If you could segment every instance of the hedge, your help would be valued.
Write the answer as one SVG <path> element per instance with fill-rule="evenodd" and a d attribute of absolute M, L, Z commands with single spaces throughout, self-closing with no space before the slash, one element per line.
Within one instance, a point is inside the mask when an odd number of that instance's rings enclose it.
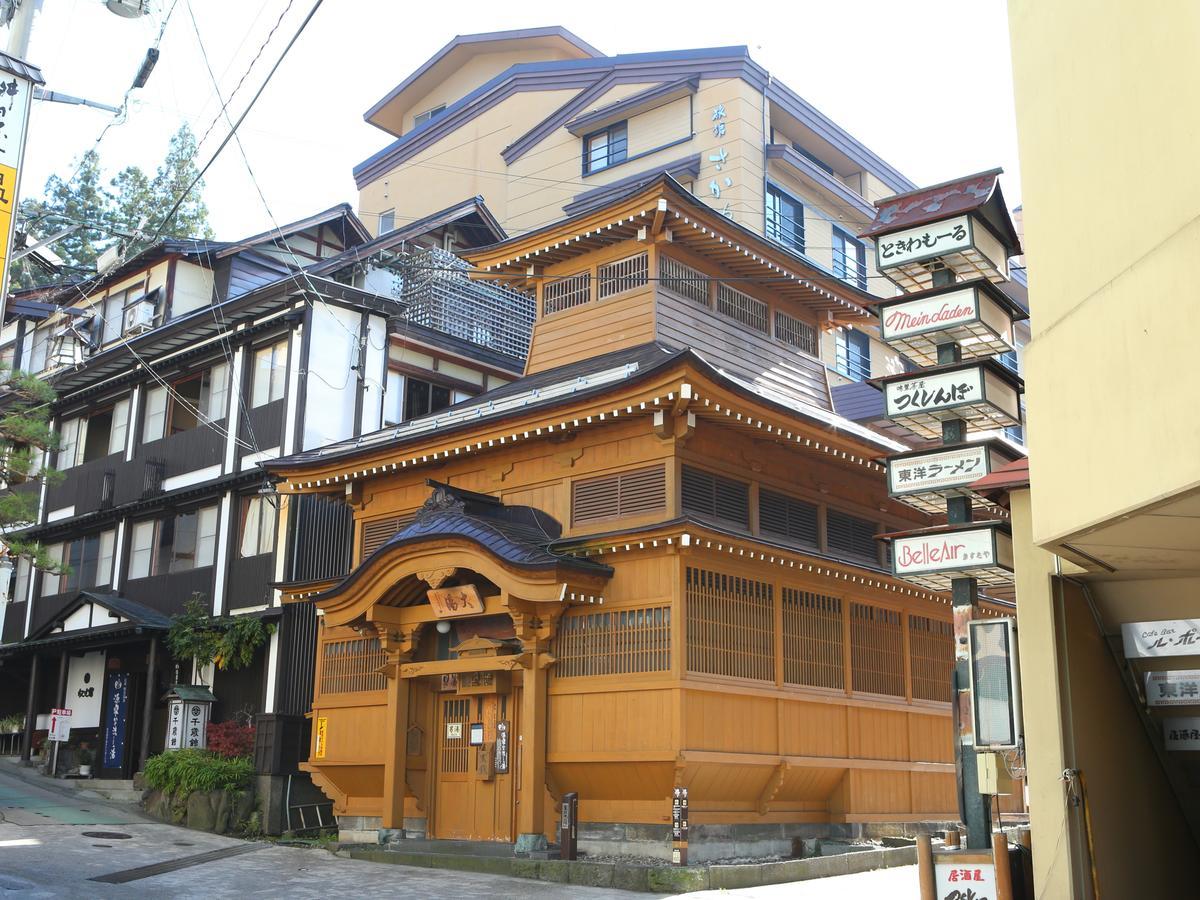
<path fill-rule="evenodd" d="M 167 752 L 148 758 L 143 775 L 148 786 L 167 793 L 224 790 L 235 790 L 248 786 L 254 774 L 253 760 L 248 757 L 224 758 L 205 750 L 180 750 Z"/>

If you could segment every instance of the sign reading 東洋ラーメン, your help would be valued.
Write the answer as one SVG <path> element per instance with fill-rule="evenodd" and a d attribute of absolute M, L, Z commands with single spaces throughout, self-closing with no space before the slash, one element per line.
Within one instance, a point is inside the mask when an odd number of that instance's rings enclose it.
<path fill-rule="evenodd" d="M 1146 699 L 1148 706 L 1200 706 L 1200 670 L 1181 670 L 1147 672 L 1145 678 Z"/>
<path fill-rule="evenodd" d="M 954 449 L 903 457 L 892 457 L 887 460 L 889 490 L 893 496 L 956 487 L 965 486 L 988 474 L 988 447 L 984 444 L 975 444 Z"/>
<path fill-rule="evenodd" d="M 883 269 L 949 254 L 972 247 L 972 227 L 969 217 L 964 215 L 880 236 L 876 240 L 876 249 L 878 268 Z"/>
<path fill-rule="evenodd" d="M 1185 620 L 1169 620 L 1150 622 L 1123 623 L 1121 627 L 1126 658 L 1200 655 L 1200 619 Z"/>
<path fill-rule="evenodd" d="M 894 538 L 892 553 L 894 573 L 899 576 L 941 572 L 955 572 L 993 566 L 999 566 L 1012 570 L 1011 538 L 1006 534 L 991 527 L 984 526 L 959 530 L 910 535 Z"/>

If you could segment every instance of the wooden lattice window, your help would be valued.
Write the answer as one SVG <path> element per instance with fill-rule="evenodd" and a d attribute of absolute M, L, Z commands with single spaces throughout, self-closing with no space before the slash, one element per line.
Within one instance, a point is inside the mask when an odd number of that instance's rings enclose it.
<path fill-rule="evenodd" d="M 819 542 L 819 523 L 817 506 L 799 499 L 760 489 L 759 504 L 759 526 L 763 533 L 782 537 L 810 547 L 817 547 Z"/>
<path fill-rule="evenodd" d="M 710 306 L 709 279 L 702 272 L 671 257 L 662 255 L 659 260 L 659 286 L 706 307 Z"/>
<path fill-rule="evenodd" d="M 844 688 L 845 666 L 843 640 L 843 604 L 839 598 L 827 596 L 785 587 L 782 592 L 782 613 L 784 668 L 784 683 L 836 689 Z"/>
<path fill-rule="evenodd" d="M 657 607 L 597 612 L 571 612 L 561 619 L 553 651 L 557 661 L 554 671 L 557 677 L 571 677 L 668 671 L 670 667 L 670 607 Z"/>
<path fill-rule="evenodd" d="M 686 571 L 686 607 L 687 669 L 692 672 L 770 681 L 774 681 L 773 592 L 772 585 L 747 578 L 689 567 Z"/>
<path fill-rule="evenodd" d="M 830 553 L 839 556 L 863 560 L 879 565 L 879 545 L 875 537 L 879 530 L 877 523 L 830 508 L 827 512 L 827 546 Z"/>
<path fill-rule="evenodd" d="M 776 309 L 774 318 L 775 324 L 775 335 L 777 339 L 793 346 L 810 355 L 820 357 L 816 328 L 812 325 Z"/>
<path fill-rule="evenodd" d="M 545 283 L 543 287 L 543 314 L 551 314 L 569 308 L 587 303 L 590 299 L 591 272 L 583 272 Z"/>
<path fill-rule="evenodd" d="M 952 698 L 952 674 L 955 663 L 955 648 L 952 622 L 920 616 L 909 615 L 909 627 L 910 662 L 912 673 L 912 694 L 914 699 L 920 699 L 949 702 Z"/>
<path fill-rule="evenodd" d="M 578 481 L 572 483 L 572 523 L 576 525 L 617 518 L 664 511 L 666 507 L 666 472 L 664 463 L 651 467 Z"/>
<path fill-rule="evenodd" d="M 597 291 L 598 299 L 604 299 L 624 291 L 648 284 L 648 254 L 644 252 L 597 267 Z"/>
<path fill-rule="evenodd" d="M 380 670 L 386 662 L 385 653 L 381 648 L 379 637 L 346 639 L 322 643 L 323 655 L 320 686 L 320 694 L 326 694 L 381 690 L 385 687 L 386 677 Z"/>
<path fill-rule="evenodd" d="M 443 699 L 443 719 L 440 731 L 441 749 L 441 773 L 467 773 L 473 751 L 470 743 L 471 697 L 460 699 Z M 449 737 L 450 730 L 449 725 L 456 725 L 456 737 Z"/>
<path fill-rule="evenodd" d="M 364 560 L 379 549 L 385 542 L 413 521 L 416 512 L 401 515 L 367 521 L 362 523 L 361 530 L 361 552 L 360 559 Z"/>
<path fill-rule="evenodd" d="M 708 516 L 749 529 L 749 484 L 688 466 L 682 466 L 681 501 L 683 511 Z"/>
<path fill-rule="evenodd" d="M 721 313 L 732 318 L 757 331 L 769 335 L 768 304 L 733 288 L 726 284 L 722 283 L 718 285 L 716 309 Z"/>
<path fill-rule="evenodd" d="M 903 635 L 901 629 L 901 614 L 895 611 L 858 603 L 850 603 L 852 686 L 855 691 L 903 697 L 906 693 L 903 663 Z"/>

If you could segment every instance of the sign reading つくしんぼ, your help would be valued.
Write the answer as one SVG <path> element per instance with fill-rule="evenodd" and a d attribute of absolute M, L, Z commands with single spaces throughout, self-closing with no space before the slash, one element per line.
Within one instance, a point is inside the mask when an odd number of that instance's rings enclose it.
<path fill-rule="evenodd" d="M 434 614 L 440 618 L 447 618 L 483 614 L 484 604 L 477 588 L 473 585 L 449 587 L 429 589 L 427 595 Z"/>
<path fill-rule="evenodd" d="M 893 418 L 917 412 L 950 408 L 984 400 L 984 377 L 982 367 L 974 366 L 941 373 L 925 375 L 917 374 L 910 378 L 888 382 L 885 386 L 886 415 Z"/>

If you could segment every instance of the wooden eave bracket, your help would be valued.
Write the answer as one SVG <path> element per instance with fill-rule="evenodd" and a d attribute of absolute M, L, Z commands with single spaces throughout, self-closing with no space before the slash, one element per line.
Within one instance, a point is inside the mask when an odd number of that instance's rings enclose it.
<path fill-rule="evenodd" d="M 771 775 L 758 799 L 757 810 L 760 815 L 764 815 L 768 812 L 770 803 L 775 799 L 786 777 L 790 764 L 785 760 L 780 762 Z"/>

